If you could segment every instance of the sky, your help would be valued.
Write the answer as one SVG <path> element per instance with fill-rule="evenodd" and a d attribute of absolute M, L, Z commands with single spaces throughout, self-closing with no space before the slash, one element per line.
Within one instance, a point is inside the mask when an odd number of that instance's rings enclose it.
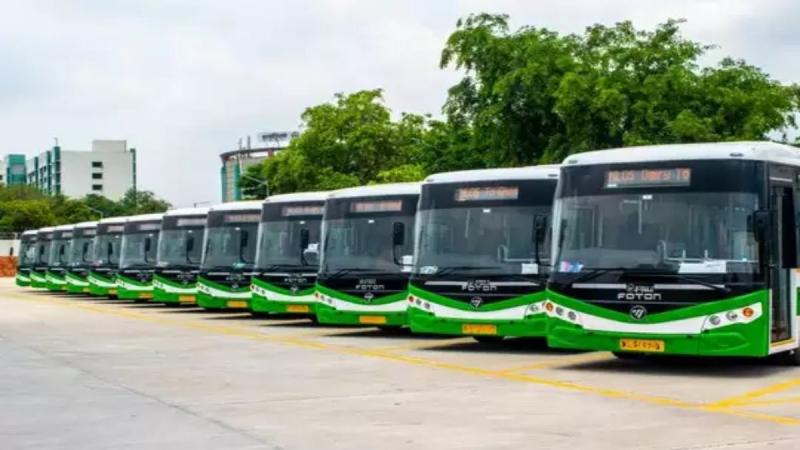
<path fill-rule="evenodd" d="M 294 0 L 290 1 L 124 0 L 0 0 L 0 153 L 36 154 L 52 146 L 56 137 L 63 149 L 89 149 L 92 139 L 125 139 L 138 150 L 139 188 L 151 190 L 177 207 L 220 200 L 219 153 L 237 148 L 239 138 L 265 131 L 298 130 L 303 109 L 332 100 L 334 93 L 383 88 L 387 105 L 393 110 L 440 115 L 447 89 L 462 75 L 453 69 L 439 69 L 440 51 L 459 18 L 478 12 L 509 13 L 513 29 L 526 24 L 566 33 L 580 33 L 587 25 L 632 20 L 638 28 L 651 28 L 669 18 L 685 18 L 684 34 L 689 38 L 717 46 L 703 61 L 712 65 L 726 55 L 745 59 L 783 82 L 800 82 L 800 4 L 795 0 L 561 0 L 557 2 L 536 0 L 457 1 L 453 0 Z"/>

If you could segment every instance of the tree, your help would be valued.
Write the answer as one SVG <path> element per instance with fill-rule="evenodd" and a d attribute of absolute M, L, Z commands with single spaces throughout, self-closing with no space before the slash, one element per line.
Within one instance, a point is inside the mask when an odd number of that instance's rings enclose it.
<path fill-rule="evenodd" d="M 53 213 L 50 203 L 46 200 L 40 199 L 15 199 L 17 200 L 4 201 L 0 202 L 0 231 L 7 232 L 17 232 L 32 229 L 40 228 L 52 225 L 56 223 L 56 217 Z"/>
<path fill-rule="evenodd" d="M 119 207 L 119 213 L 123 215 L 131 215 L 153 213 L 163 212 L 170 208 L 170 203 L 157 197 L 152 191 L 144 191 L 129 189 L 118 203 Z"/>
<path fill-rule="evenodd" d="M 458 22 L 456 30 L 449 38 L 442 53 L 441 67 L 453 66 L 465 71 L 465 77 L 449 90 L 445 111 L 450 122 L 467 124 L 487 151 L 486 158 L 490 165 L 519 165 L 558 161 L 573 152 L 631 145 L 685 142 L 766 139 L 770 131 L 796 127 L 795 115 L 800 107 L 800 89 L 795 85 L 784 85 L 772 79 L 761 70 L 742 61 L 726 59 L 714 67 L 699 67 L 699 59 L 710 47 L 682 38 L 679 21 L 670 20 L 651 31 L 636 30 L 630 22 L 621 22 L 612 27 L 596 25 L 587 28 L 584 34 L 563 36 L 545 29 L 524 27 L 514 32 L 509 31 L 507 15 L 478 14 Z"/>

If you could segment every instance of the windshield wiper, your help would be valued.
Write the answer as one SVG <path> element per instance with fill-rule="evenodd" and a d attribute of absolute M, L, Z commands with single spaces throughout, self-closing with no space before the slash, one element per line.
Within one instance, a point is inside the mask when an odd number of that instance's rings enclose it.
<path fill-rule="evenodd" d="M 352 273 L 358 273 L 379 272 L 381 271 L 376 269 L 358 268 L 343 268 L 326 277 L 327 280 L 339 278 L 347 274 Z"/>
<path fill-rule="evenodd" d="M 622 272 L 630 269 L 623 267 L 615 267 L 613 268 L 595 268 L 589 269 L 590 271 L 584 274 L 579 276 L 575 279 L 570 282 L 573 284 L 579 283 L 591 280 L 599 276 L 609 272 Z"/>
<path fill-rule="evenodd" d="M 625 273 L 626 277 L 630 275 L 651 277 L 656 278 L 669 278 L 678 281 L 688 282 L 704 286 L 719 292 L 726 294 L 730 293 L 730 288 L 724 286 L 717 285 L 691 277 L 689 277 L 676 273 L 643 272 L 642 272 Z"/>
<path fill-rule="evenodd" d="M 498 269 L 502 269 L 502 266 L 473 266 L 464 265 L 460 266 L 447 266 L 440 268 L 434 273 L 429 275 L 434 276 L 439 276 L 446 275 L 458 270 L 481 270 Z"/>

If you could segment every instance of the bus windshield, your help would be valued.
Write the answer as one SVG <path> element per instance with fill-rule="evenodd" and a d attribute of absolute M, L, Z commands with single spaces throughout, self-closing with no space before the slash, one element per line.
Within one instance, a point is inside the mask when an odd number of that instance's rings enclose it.
<path fill-rule="evenodd" d="M 682 273 L 720 273 L 739 272 L 752 273 L 758 270 L 757 245 L 752 231 L 748 229 L 748 219 L 759 207 L 759 198 L 755 193 L 739 192 L 661 192 L 650 190 L 644 192 L 577 196 L 558 199 L 556 208 L 558 212 L 554 235 L 561 244 L 554 268 L 555 272 L 574 272 L 602 268 L 659 269 Z"/>
<path fill-rule="evenodd" d="M 532 236 L 534 219 L 537 215 L 549 218 L 551 206 L 478 206 L 476 207 L 440 208 L 420 210 L 418 217 L 417 257 L 415 273 L 423 275 L 432 274 L 447 268 L 456 267 L 458 273 L 483 274 L 535 274 L 539 273 Z M 538 243 L 539 261 L 543 266 L 549 265 L 549 242 Z"/>
<path fill-rule="evenodd" d="M 403 269 L 403 264 L 409 264 L 413 249 L 412 237 L 414 221 L 413 215 L 382 215 L 381 216 L 349 217 L 325 221 L 325 242 L 321 260 L 322 272 L 330 273 L 342 270 L 355 270 L 359 269 L 392 273 L 400 273 Z M 396 223 L 402 223 L 404 228 L 404 244 L 393 250 L 393 229 Z"/>
<path fill-rule="evenodd" d="M 120 268 L 147 267 L 155 266 L 159 231 L 153 227 L 141 228 L 145 225 L 151 224 L 135 224 L 138 226 L 136 231 L 130 232 L 126 230 L 122 238 L 121 245 Z M 153 224 L 157 226 L 160 224 Z"/>
<path fill-rule="evenodd" d="M 217 226 L 209 226 L 206 231 L 204 254 L 202 260 L 202 269 L 240 269 L 253 267 L 256 249 L 256 237 L 258 225 L 258 221 L 250 223 L 228 223 Z"/>
<path fill-rule="evenodd" d="M 98 232 L 94 245 L 94 265 L 105 265 L 116 266 L 119 264 L 120 244 L 122 237 L 122 233 L 107 233 L 99 234 Z"/>
<path fill-rule="evenodd" d="M 70 253 L 68 259 L 68 264 L 71 266 L 78 266 L 90 264 L 92 260 L 94 241 L 94 237 L 92 236 L 83 235 L 73 239 L 70 248 Z"/>
<path fill-rule="evenodd" d="M 50 257 L 51 239 L 46 237 L 44 238 L 39 238 L 36 247 L 36 253 L 34 259 L 35 263 L 38 264 L 46 265 Z"/>
<path fill-rule="evenodd" d="M 202 242 L 204 227 L 197 227 L 162 230 L 160 236 L 157 255 L 157 267 L 181 266 L 199 267 L 201 261 L 202 247 Z"/>
<path fill-rule="evenodd" d="M 70 254 L 70 245 L 72 237 L 72 231 L 59 233 L 57 237 L 53 240 L 50 246 L 50 252 L 48 260 L 48 266 L 56 267 L 66 265 Z"/>
<path fill-rule="evenodd" d="M 304 258 L 303 253 L 306 249 L 318 247 L 321 222 L 320 218 L 273 221 L 262 222 L 260 230 L 260 240 L 258 248 L 256 266 L 261 269 L 275 266 L 313 266 Z M 303 229 L 308 231 L 308 242 L 302 242 Z"/>
<path fill-rule="evenodd" d="M 30 265 L 34 263 L 36 258 L 36 243 L 35 236 L 29 236 L 23 236 L 21 239 L 18 264 L 20 266 L 26 266 Z"/>

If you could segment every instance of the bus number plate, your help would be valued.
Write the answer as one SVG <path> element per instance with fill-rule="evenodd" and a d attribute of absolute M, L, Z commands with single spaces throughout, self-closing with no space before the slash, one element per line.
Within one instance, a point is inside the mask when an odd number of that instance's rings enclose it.
<path fill-rule="evenodd" d="M 286 310 L 287 312 L 294 313 L 308 313 L 309 309 L 308 305 L 287 305 Z"/>
<path fill-rule="evenodd" d="M 226 303 L 228 308 L 237 309 L 246 309 L 248 305 L 246 301 L 240 300 L 230 300 Z"/>
<path fill-rule="evenodd" d="M 194 295 L 179 295 L 178 300 L 180 303 L 185 304 L 192 304 L 196 303 L 196 299 Z"/>
<path fill-rule="evenodd" d="M 462 333 L 470 335 L 497 335 L 497 330 L 496 325 L 490 324 L 462 324 Z"/>
<path fill-rule="evenodd" d="M 362 324 L 386 324 L 386 317 L 382 316 L 359 316 L 359 322 Z"/>
<path fill-rule="evenodd" d="M 138 298 L 141 299 L 151 299 L 153 298 L 153 294 L 149 292 L 142 292 L 138 294 Z"/>
<path fill-rule="evenodd" d="M 665 346 L 664 341 L 660 340 L 630 339 L 620 339 L 619 345 L 621 350 L 645 352 L 665 352 Z"/>

